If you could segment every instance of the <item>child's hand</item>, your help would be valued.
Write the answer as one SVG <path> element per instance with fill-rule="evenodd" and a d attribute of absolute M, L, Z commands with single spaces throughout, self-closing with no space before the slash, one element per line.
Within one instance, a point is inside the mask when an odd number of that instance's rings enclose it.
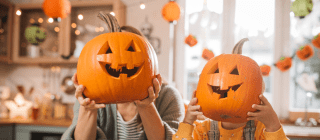
<path fill-rule="evenodd" d="M 200 108 L 200 105 L 195 105 L 197 104 L 196 91 L 194 91 L 192 97 L 192 98 L 188 106 L 187 111 L 185 117 L 183 121 L 183 123 L 187 123 L 191 125 L 192 125 L 195 120 L 196 120 L 198 115 L 203 115 L 203 112 L 199 112 Z"/>
<path fill-rule="evenodd" d="M 93 100 L 90 101 L 89 97 L 84 99 L 83 95 L 82 95 L 85 88 L 83 85 L 79 85 L 78 82 L 77 77 L 77 73 L 75 73 L 72 78 L 72 80 L 74 83 L 76 89 L 75 93 L 75 97 L 76 97 L 80 104 L 81 105 L 87 109 L 96 110 L 94 109 L 103 108 L 105 107 L 105 104 L 95 104 L 95 101 Z"/>
<path fill-rule="evenodd" d="M 272 107 L 271 105 L 265 97 L 262 94 L 258 96 L 261 100 L 261 105 L 253 104 L 252 107 L 253 108 L 258 110 L 255 112 L 249 112 L 247 113 L 249 117 L 248 120 L 258 120 L 264 124 L 267 132 L 274 132 L 280 129 L 281 127 L 281 125 L 276 113 L 275 112 Z"/>
<path fill-rule="evenodd" d="M 158 96 L 161 88 L 162 80 L 161 76 L 159 73 L 153 80 L 153 88 L 151 85 L 148 89 L 148 91 L 149 95 L 148 98 L 145 99 L 140 101 L 141 100 L 138 100 L 134 101 L 134 102 L 138 108 L 142 109 L 148 106 L 155 101 L 155 100 Z"/>

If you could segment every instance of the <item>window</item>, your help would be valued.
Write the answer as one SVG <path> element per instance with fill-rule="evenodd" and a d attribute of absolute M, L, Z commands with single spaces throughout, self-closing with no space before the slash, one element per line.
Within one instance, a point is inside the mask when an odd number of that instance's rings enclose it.
<path fill-rule="evenodd" d="M 320 52 L 317 48 L 312 45 L 311 40 L 314 36 L 320 33 L 320 11 L 314 8 L 319 7 L 320 1 L 314 1 L 313 10 L 309 15 L 302 19 L 295 17 L 293 12 L 290 13 L 290 21 L 291 27 L 290 31 L 291 47 L 293 51 L 297 50 L 301 46 L 306 44 L 310 44 L 314 51 L 314 55 L 309 60 L 303 61 L 296 57 L 294 57 L 292 67 L 290 70 L 290 107 L 292 110 L 301 109 L 305 108 L 308 104 L 308 108 L 313 110 L 320 108 L 320 81 L 319 77 L 320 71 L 319 66 L 320 68 Z M 308 91 L 305 91 L 298 83 L 298 82 L 303 74 L 304 73 L 308 74 L 313 79 L 318 90 L 318 92 L 310 92 L 309 97 L 307 95 Z"/>
<path fill-rule="evenodd" d="M 186 99 L 190 100 L 193 92 L 197 88 L 197 84 L 199 79 L 199 75 L 207 61 L 201 57 L 203 48 L 208 48 L 214 52 L 215 56 L 220 55 L 222 51 L 221 42 L 222 20 L 223 0 L 187 0 L 186 5 L 186 15 L 188 20 L 186 23 L 185 30 L 196 37 L 198 42 L 196 46 L 190 47 L 186 44 L 185 48 L 186 53 L 185 57 L 187 73 L 187 95 Z"/>

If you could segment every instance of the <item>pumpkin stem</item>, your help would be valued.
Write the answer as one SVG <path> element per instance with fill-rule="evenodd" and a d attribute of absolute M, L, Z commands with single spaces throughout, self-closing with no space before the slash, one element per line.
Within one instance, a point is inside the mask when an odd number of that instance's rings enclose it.
<path fill-rule="evenodd" d="M 99 18 L 105 22 L 107 22 L 105 23 L 109 26 L 108 27 L 109 32 L 121 32 L 120 25 L 119 25 L 117 20 L 114 16 L 109 13 L 103 13 L 101 10 L 98 15 Z"/>
<path fill-rule="evenodd" d="M 244 42 L 248 41 L 250 39 L 246 38 L 241 39 L 238 43 L 237 43 L 233 49 L 232 54 L 242 54 L 242 49 Z"/>

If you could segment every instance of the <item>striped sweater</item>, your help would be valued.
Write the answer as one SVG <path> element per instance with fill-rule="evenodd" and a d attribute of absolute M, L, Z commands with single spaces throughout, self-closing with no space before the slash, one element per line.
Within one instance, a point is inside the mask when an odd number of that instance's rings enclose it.
<path fill-rule="evenodd" d="M 181 96 L 178 91 L 174 88 L 165 84 L 162 84 L 160 92 L 158 97 L 155 102 L 155 105 L 161 118 L 165 128 L 165 136 L 167 140 L 172 140 L 172 135 L 176 133 L 180 122 L 183 120 L 184 114 L 184 107 L 183 102 Z M 102 140 L 116 140 L 118 139 L 117 114 L 117 109 L 116 104 L 107 104 L 106 107 L 98 110 L 97 123 L 97 138 L 95 139 Z M 74 140 L 74 131 L 76 127 L 78 119 L 79 109 L 80 105 L 77 100 L 73 108 L 74 116 L 72 124 L 69 127 L 64 133 L 61 139 L 64 140 Z M 147 140 L 147 137 L 144 131 L 139 137 L 139 140 Z"/>
<path fill-rule="evenodd" d="M 138 123 L 137 118 L 138 114 L 136 114 L 134 118 L 126 122 L 127 121 L 124 121 L 118 110 L 117 113 L 117 125 L 118 139 L 121 140 L 138 140 L 141 134 L 143 133 L 142 122 Z"/>

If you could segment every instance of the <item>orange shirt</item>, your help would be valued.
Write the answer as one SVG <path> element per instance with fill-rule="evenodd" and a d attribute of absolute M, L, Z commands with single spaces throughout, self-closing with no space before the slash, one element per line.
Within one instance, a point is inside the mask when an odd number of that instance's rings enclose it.
<path fill-rule="evenodd" d="M 181 122 L 179 126 L 178 130 L 176 134 L 172 136 L 172 140 L 199 140 L 199 134 L 203 134 L 204 133 L 200 131 L 209 131 L 210 129 L 210 121 L 212 121 L 208 119 L 200 123 L 196 123 L 199 124 L 195 127 L 189 124 L 183 123 Z M 267 132 L 266 133 L 264 124 L 259 121 L 255 121 L 256 128 L 255 135 L 255 140 L 289 140 L 286 136 L 283 130 L 282 125 L 280 129 L 275 132 Z M 245 126 L 240 127 L 236 129 L 230 130 L 225 129 L 221 127 L 221 122 L 218 122 L 218 124 L 220 135 L 220 140 L 243 140 L 243 130 Z M 200 125 L 204 126 L 202 127 L 204 128 L 200 129 Z M 195 137 L 192 137 L 192 133 L 193 135 Z"/>

